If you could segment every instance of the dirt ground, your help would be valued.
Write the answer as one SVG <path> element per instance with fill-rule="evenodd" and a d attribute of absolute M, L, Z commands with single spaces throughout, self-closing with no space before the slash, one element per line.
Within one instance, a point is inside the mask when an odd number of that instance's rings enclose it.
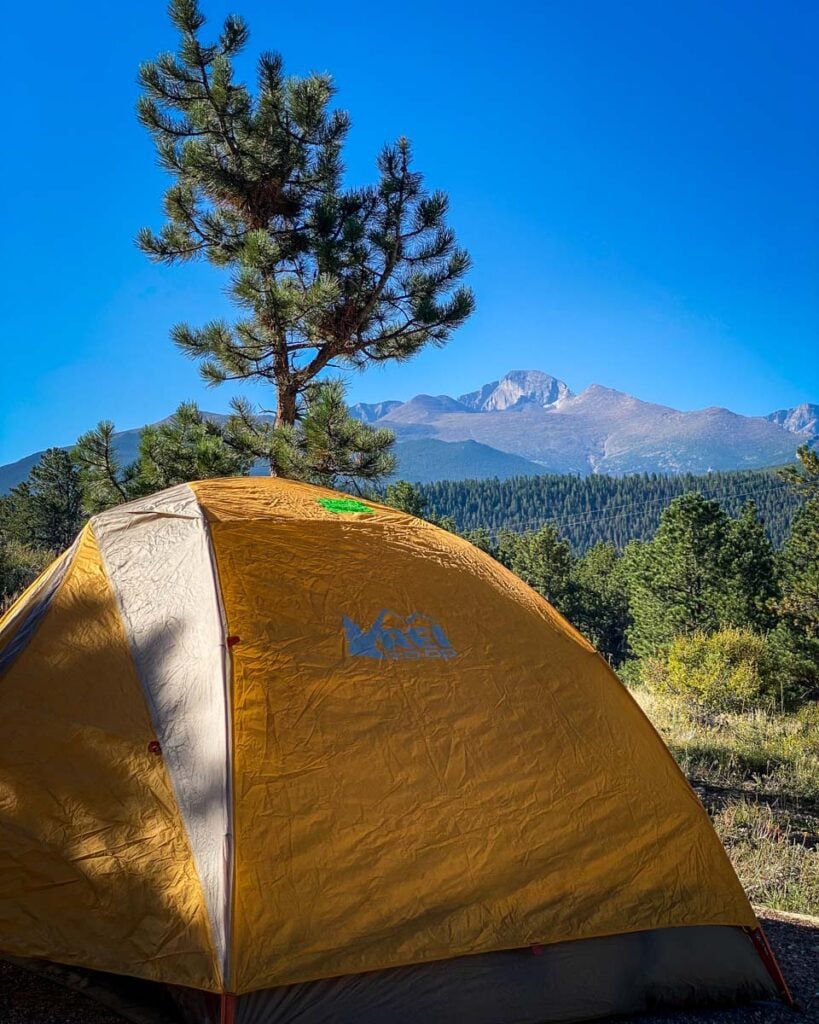
<path fill-rule="evenodd" d="M 799 1006 L 795 1013 L 782 1004 L 768 1003 L 724 1010 L 671 1014 L 661 1017 L 638 1016 L 626 1019 L 637 1024 L 747 1024 L 819 1024 L 819 920 L 799 918 L 770 911 L 760 911 L 767 935 Z M 123 1024 L 124 1019 L 86 996 L 0 959 L 0 1024 Z"/>
<path fill-rule="evenodd" d="M 5 1024 L 123 1024 L 123 1018 L 107 1010 L 85 996 L 64 988 L 55 983 L 0 960 L 0 1023 Z"/>

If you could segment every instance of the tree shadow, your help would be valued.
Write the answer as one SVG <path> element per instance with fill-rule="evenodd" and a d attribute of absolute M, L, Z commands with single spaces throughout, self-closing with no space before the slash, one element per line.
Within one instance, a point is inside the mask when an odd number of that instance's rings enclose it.
<path fill-rule="evenodd" d="M 197 879 L 185 829 L 173 825 L 180 820 L 169 772 L 161 770 L 162 754 L 151 749 L 157 735 L 142 688 L 135 679 L 129 651 L 111 643 L 111 602 L 80 590 L 69 600 L 55 602 L 14 663 L 8 667 L 0 686 L 0 950 L 11 954 L 62 962 L 91 985 L 119 987 L 128 996 L 129 978 L 106 974 L 126 968 L 132 977 L 178 982 L 178 966 L 187 962 L 197 978 L 213 975 L 206 909 L 180 877 Z M 162 646 L 178 642 L 175 626 L 160 623 L 144 641 Z M 202 796 L 202 813 L 224 802 L 221 788 L 215 785 Z"/>

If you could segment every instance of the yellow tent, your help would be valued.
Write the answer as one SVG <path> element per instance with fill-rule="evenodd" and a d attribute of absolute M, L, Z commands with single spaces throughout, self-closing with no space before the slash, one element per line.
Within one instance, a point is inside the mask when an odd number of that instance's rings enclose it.
<path fill-rule="evenodd" d="M 0 950 L 185 987 L 197 1021 L 215 1000 L 225 1021 L 468 1021 L 476 1024 L 575 1019 L 660 1005 L 766 997 L 777 992 L 775 965 L 763 945 L 758 923 L 709 820 L 660 738 L 599 655 L 548 603 L 484 553 L 445 531 L 388 507 L 280 479 L 241 478 L 186 484 L 98 515 L 0 622 Z"/>

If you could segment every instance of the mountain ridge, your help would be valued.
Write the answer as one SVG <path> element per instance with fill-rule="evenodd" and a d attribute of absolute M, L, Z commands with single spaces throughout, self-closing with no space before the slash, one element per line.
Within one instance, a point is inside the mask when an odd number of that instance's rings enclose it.
<path fill-rule="evenodd" d="M 544 473 L 605 473 L 617 475 L 639 472 L 677 473 L 756 468 L 792 461 L 799 443 L 815 442 L 819 436 L 815 407 L 809 403 L 762 417 L 746 417 L 718 405 L 688 412 L 646 401 L 604 385 L 593 384 L 575 395 L 565 382 L 537 370 L 515 370 L 461 397 L 418 395 L 402 403 L 384 402 L 385 415 L 367 422 L 393 429 L 399 440 L 475 441 L 542 465 Z"/>
<path fill-rule="evenodd" d="M 481 479 L 556 473 L 624 475 L 642 472 L 668 474 L 761 468 L 793 461 L 798 444 L 819 444 L 819 404 L 806 402 L 759 417 L 746 417 L 719 406 L 686 412 L 644 400 L 604 385 L 594 384 L 575 394 L 566 383 L 540 370 L 514 370 L 461 396 L 419 394 L 407 401 L 391 400 L 350 405 L 351 413 L 368 424 L 393 429 L 397 438 L 398 476 L 424 482 L 447 479 Z M 0 468 L 0 495 L 24 479 L 43 453 L 39 451 Z M 116 434 L 117 451 L 124 463 L 135 459 L 141 429 L 130 429 Z M 222 414 L 204 413 L 217 422 L 226 419 Z"/>

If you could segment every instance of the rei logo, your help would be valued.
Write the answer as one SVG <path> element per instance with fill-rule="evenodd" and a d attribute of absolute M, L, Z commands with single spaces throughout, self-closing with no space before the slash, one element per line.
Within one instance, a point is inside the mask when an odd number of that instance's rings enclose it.
<path fill-rule="evenodd" d="M 454 658 L 457 652 L 453 649 L 442 627 L 425 614 L 414 612 L 405 616 L 388 609 L 382 609 L 369 629 L 364 629 L 345 616 L 343 622 L 348 655 L 379 659 L 393 659 Z"/>

